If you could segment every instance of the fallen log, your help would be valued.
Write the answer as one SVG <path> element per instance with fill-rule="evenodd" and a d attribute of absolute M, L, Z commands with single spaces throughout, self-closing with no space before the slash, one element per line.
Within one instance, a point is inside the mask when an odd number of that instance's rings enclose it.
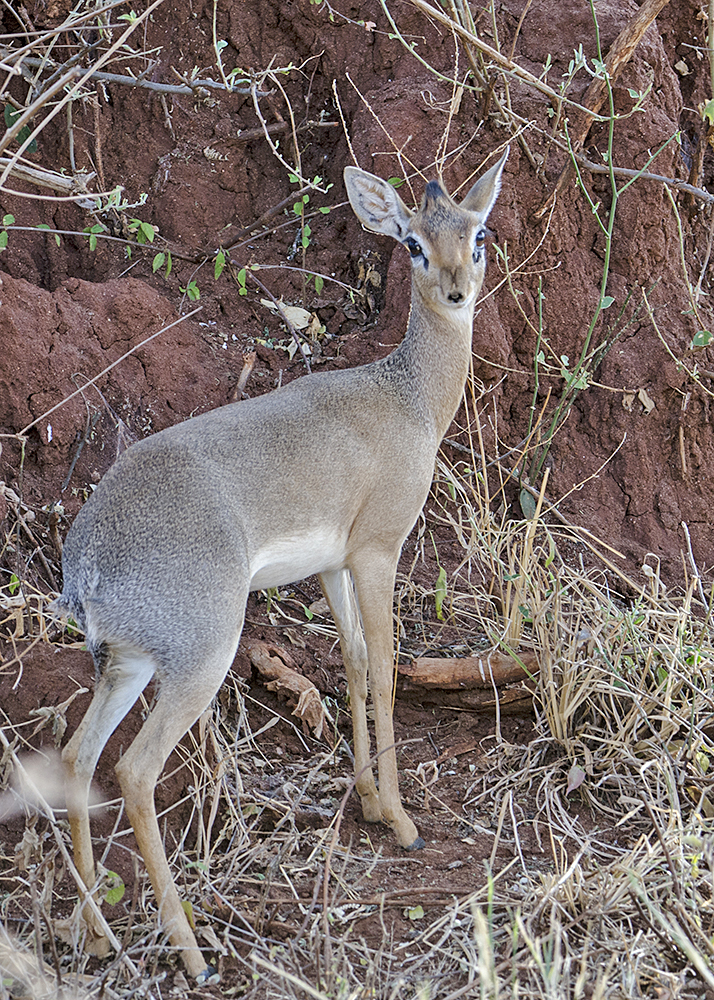
<path fill-rule="evenodd" d="M 449 707 L 458 707 L 484 713 L 495 711 L 497 706 L 502 713 L 517 714 L 531 710 L 535 678 L 539 671 L 539 663 L 534 653 L 523 651 L 515 657 L 497 650 L 491 649 L 480 654 L 461 658 L 418 657 L 409 663 L 399 664 L 397 692 L 400 696 L 414 701 L 434 703 Z"/>

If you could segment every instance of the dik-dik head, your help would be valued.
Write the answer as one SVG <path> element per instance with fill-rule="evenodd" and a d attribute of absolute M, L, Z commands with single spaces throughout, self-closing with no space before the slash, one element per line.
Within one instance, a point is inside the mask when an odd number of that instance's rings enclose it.
<path fill-rule="evenodd" d="M 429 181 L 419 210 L 414 212 L 407 208 L 392 185 L 377 177 L 356 167 L 349 166 L 344 169 L 344 180 L 352 208 L 363 225 L 371 231 L 390 236 L 403 244 L 411 254 L 414 292 L 420 296 L 428 307 L 439 313 L 453 314 L 454 310 L 472 310 L 481 287 L 485 272 L 486 221 L 499 193 L 502 173 L 508 154 L 507 149 L 502 158 L 477 181 L 458 206 L 437 181 Z"/>

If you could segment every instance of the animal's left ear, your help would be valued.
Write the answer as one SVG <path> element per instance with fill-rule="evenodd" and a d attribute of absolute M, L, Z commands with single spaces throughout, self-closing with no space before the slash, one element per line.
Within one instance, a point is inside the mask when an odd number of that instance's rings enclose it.
<path fill-rule="evenodd" d="M 485 222 L 494 204 L 501 188 L 501 182 L 502 172 L 509 154 L 509 149 L 507 148 L 501 159 L 482 176 L 473 186 L 461 202 L 460 207 L 476 214 Z"/>

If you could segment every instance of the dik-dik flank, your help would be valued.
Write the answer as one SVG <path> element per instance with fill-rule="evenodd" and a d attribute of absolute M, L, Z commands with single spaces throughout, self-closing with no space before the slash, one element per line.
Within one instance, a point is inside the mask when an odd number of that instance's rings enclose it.
<path fill-rule="evenodd" d="M 111 468 L 72 524 L 63 552 L 64 588 L 55 610 L 73 616 L 85 631 L 98 674 L 93 700 L 63 754 L 67 783 L 67 801 L 76 865 L 88 891 L 96 883 L 87 803 L 90 783 L 105 743 L 154 675 L 159 683 L 156 704 L 116 768 L 126 807 L 172 945 L 181 950 L 187 971 L 201 981 L 209 972 L 186 916 L 164 852 L 154 805 L 154 789 L 169 753 L 212 701 L 236 654 L 249 591 L 282 586 L 316 573 L 336 623 L 350 691 L 357 785 L 365 821 L 389 823 L 403 848 L 424 846 L 400 799 L 391 707 L 393 664 L 393 590 L 399 553 L 427 498 L 438 448 L 458 407 L 469 368 L 474 307 L 485 273 L 486 221 L 500 189 L 506 153 L 457 205 L 436 181 L 429 182 L 418 212 L 409 211 L 390 184 L 360 169 L 348 166 L 343 174 L 351 206 L 366 229 L 392 237 L 407 247 L 412 259 L 411 310 L 405 339 L 387 358 L 362 367 L 306 376 L 274 392 L 213 410 L 134 444 Z M 377 751 L 379 790 L 369 766 L 371 754 L 366 714 L 368 685 L 374 707 Z M 108 950 L 89 908 L 83 910 L 96 951 Z"/>

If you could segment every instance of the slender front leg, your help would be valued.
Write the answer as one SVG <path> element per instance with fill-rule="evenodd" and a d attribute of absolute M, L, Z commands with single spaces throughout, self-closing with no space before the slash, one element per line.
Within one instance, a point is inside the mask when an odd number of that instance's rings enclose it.
<path fill-rule="evenodd" d="M 399 791 L 392 709 L 392 695 L 394 660 L 394 648 L 392 607 L 397 558 L 378 552 L 362 550 L 352 564 L 353 579 L 366 642 L 369 665 L 369 686 L 374 707 L 376 743 L 378 752 L 379 796 L 383 821 L 394 829 L 402 846 L 411 850 L 425 846 L 413 822 L 403 808 Z"/>
<path fill-rule="evenodd" d="M 370 738 L 367 725 L 366 702 L 368 687 L 368 657 L 349 569 L 322 573 L 319 579 L 338 631 L 343 659 L 348 681 L 352 716 L 354 743 L 356 786 L 361 802 L 363 817 L 368 822 L 379 822 L 382 818 L 381 806 L 371 766 Z"/>

